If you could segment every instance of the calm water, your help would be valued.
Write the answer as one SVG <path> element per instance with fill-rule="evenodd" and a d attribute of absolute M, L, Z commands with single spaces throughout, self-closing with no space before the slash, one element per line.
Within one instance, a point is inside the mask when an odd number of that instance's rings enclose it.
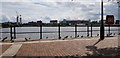
<path fill-rule="evenodd" d="M 39 30 L 39 27 L 16 27 L 16 33 L 17 31 L 16 37 L 19 38 L 26 38 L 24 37 L 34 39 L 39 39 L 40 37 L 39 36 L 39 32 L 38 34 Z M 43 38 L 47 38 L 45 37 L 52 38 L 58 38 L 58 27 L 43 27 L 42 31 L 43 29 Z M 73 34 L 75 34 L 74 30 L 76 29 L 73 27 L 61 27 L 61 36 L 62 38 L 66 36 L 72 37 L 76 36 Z M 87 32 L 85 31 L 87 31 L 87 27 L 77 27 L 77 30 L 80 31 L 76 33 L 80 36 L 87 36 Z M 94 32 L 93 30 L 93 36 L 97 36 L 95 35 L 99 34 L 101 33 L 97 30 L 100 30 L 100 27 L 93 27 Z M 111 33 L 116 33 L 117 35 L 118 31 L 118 27 L 111 27 Z M 10 39 L 10 34 L 8 33 L 2 33 L 1 37 L 4 38 L 5 37 L 9 37 Z M 4 29 L 0 29 L 1 32 L 10 32 L 10 29 L 8 28 L 2 28 Z M 107 32 L 108 28 L 109 27 L 105 27 L 105 31 L 106 29 L 105 34 L 105 35 L 108 34 L 108 30 Z M 20 33 L 22 32 L 37 32 L 35 33 Z M 90 26 L 89 29 L 90 30 L 91 30 Z M 91 34 L 91 32 L 88 33 Z"/>

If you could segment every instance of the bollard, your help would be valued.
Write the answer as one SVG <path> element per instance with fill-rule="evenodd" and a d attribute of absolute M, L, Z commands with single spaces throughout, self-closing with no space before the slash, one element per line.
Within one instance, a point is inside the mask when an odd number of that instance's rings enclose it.
<path fill-rule="evenodd" d="M 77 25 L 75 25 L 75 38 L 77 38 Z"/>
<path fill-rule="evenodd" d="M 60 24 L 58 24 L 58 39 L 61 39 L 60 34 Z"/>
<path fill-rule="evenodd" d="M 16 39 L 16 29 L 14 25 L 14 39 Z"/>
<path fill-rule="evenodd" d="M 92 36 L 92 23 L 91 25 L 91 38 Z"/>

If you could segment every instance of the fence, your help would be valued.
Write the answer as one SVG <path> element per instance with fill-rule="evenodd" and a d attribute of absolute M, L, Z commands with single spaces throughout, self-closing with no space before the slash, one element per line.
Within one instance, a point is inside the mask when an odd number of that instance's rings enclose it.
<path fill-rule="evenodd" d="M 93 27 L 96 25 L 92 26 L 94 25 L 92 24 L 88 25 L 84 25 L 87 27 L 86 33 L 86 36 L 89 37 L 89 36 L 92 37 L 93 35 Z M 14 38 L 14 39 L 18 38 L 16 36 L 17 31 L 16 33 L 16 27 L 15 26 L 11 26 L 10 29 L 10 33 L 9 31 L 11 40 Z M 78 32 L 79 32 L 77 28 L 81 26 L 80 25 L 76 25 L 75 24 L 74 29 L 73 31 L 75 35 L 73 36 L 76 38 L 80 36 L 78 36 Z M 40 38 L 38 39 L 43 39 L 43 29 L 42 31 L 43 27 L 41 24 L 39 27 L 39 31 L 41 32 L 36 32 L 40 34 L 39 36 Z M 61 27 L 59 23 L 58 25 L 58 33 L 57 31 L 58 35 L 58 39 L 61 39 Z M 110 33 L 111 29 L 110 31 L 110 25 L 109 27 L 108 25 L 109 29 L 107 30 L 110 32 L 108 32 L 110 36 L 111 31 Z M 36 33 L 34 32 L 28 32 L 31 33 Z M 24 33 L 26 33 L 25 31 Z M 12 31 L 12 29 L 13 29 L 13 30 Z M 98 31 L 99 31 L 99 30 L 98 29 Z M 4 32 L 3 31 L 3 33 L 4 33 Z M 21 31 L 21 33 L 22 33 L 22 32 Z M 53 33 L 54 33 L 54 32 L 53 31 Z M 90 36 L 90 34 L 91 34 L 91 35 Z M 14 36 L 13 37 L 13 35 L 14 35 Z"/>

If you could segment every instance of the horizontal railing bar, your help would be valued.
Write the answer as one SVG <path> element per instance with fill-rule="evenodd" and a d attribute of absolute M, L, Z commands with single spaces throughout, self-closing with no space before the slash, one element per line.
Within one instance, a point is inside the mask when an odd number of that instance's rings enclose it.
<path fill-rule="evenodd" d="M 20 34 L 29 33 L 41 33 L 39 32 L 16 32 L 16 34 Z M 58 31 L 52 31 L 50 32 L 42 32 L 45 33 L 58 33 Z M 76 32 L 74 31 L 61 31 L 62 33 L 67 32 Z M 79 32 L 88 32 L 86 31 L 76 31 Z M 9 32 L 0 32 L 1 33 L 11 33 Z M 99 30 L 92 30 L 95 31 L 101 31 Z M 111 30 L 112 31 L 119 31 L 117 30 Z M 109 30 L 105 30 L 105 31 L 109 31 Z M 89 29 L 89 31 L 90 31 L 90 30 Z"/>

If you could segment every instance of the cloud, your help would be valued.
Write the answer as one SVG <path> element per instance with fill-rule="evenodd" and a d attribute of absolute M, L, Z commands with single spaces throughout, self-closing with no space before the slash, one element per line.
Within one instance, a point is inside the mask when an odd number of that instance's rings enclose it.
<path fill-rule="evenodd" d="M 57 0 L 52 0 L 52 2 L 51 2 L 48 0 L 38 0 L 40 1 L 36 0 L 34 1 L 32 0 L 26 0 L 30 2 L 19 2 L 21 1 L 17 2 L 2 2 L 2 14 L 4 14 L 8 16 L 10 17 L 8 18 L 15 20 L 15 19 L 11 17 L 16 16 L 16 11 L 18 11 L 19 16 L 21 13 L 23 21 L 24 22 L 35 21 L 39 20 L 43 20 L 45 22 L 49 22 L 49 20 L 55 19 L 59 20 L 63 20 L 64 18 L 68 18 L 72 20 L 72 19 L 75 20 L 79 19 L 84 20 L 82 19 L 89 20 L 87 19 L 96 20 L 100 20 L 101 6 L 99 2 L 101 1 L 99 0 L 88 0 L 90 1 L 86 0 L 80 0 L 80 2 L 70 2 L 70 0 L 69 1 L 67 0 L 63 1 L 65 2 L 60 2 L 60 0 L 59 1 Z M 104 15 L 109 14 L 113 14 L 117 19 L 117 3 L 107 2 L 108 3 L 104 3 Z M 75 0 L 73 1 L 77 1 L 79 0 Z M 89 2 L 84 2 L 87 1 Z M 37 1 L 39 2 L 36 2 Z M 48 2 L 45 2 L 46 1 Z"/>
<path fill-rule="evenodd" d="M 2 20 L 0 21 L 4 22 L 9 21 L 13 21 L 9 18 L 10 17 L 6 15 L 2 15 Z"/>
<path fill-rule="evenodd" d="M 111 3 L 104 5 L 105 9 L 105 13 L 108 15 L 114 15 L 116 20 L 118 17 L 118 6 L 116 2 L 111 2 Z"/>

